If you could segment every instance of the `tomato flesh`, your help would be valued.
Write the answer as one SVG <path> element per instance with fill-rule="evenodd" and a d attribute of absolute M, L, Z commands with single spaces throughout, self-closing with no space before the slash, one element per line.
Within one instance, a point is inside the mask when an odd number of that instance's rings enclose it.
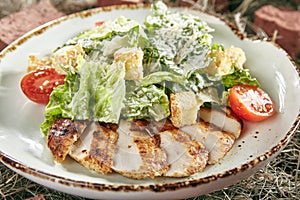
<path fill-rule="evenodd" d="M 230 105 L 234 113 L 235 113 L 242 118 L 249 121 L 253 121 L 256 122 L 264 120 L 268 118 L 274 114 L 275 112 L 274 104 L 272 100 L 266 92 L 259 88 L 255 86 L 245 85 L 237 85 L 233 87 L 232 87 L 229 92 L 229 99 Z"/>
<path fill-rule="evenodd" d="M 63 85 L 65 76 L 66 75 L 58 73 L 54 68 L 42 68 L 33 71 L 27 74 L 22 78 L 21 83 L 21 88 L 26 97 L 30 99 L 31 101 L 42 104 L 47 104 L 49 101 L 49 97 L 54 88 L 59 85 Z"/>

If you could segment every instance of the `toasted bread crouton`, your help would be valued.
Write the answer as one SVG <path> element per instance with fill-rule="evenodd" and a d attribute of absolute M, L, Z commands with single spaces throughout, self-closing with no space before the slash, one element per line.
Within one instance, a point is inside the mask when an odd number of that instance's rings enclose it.
<path fill-rule="evenodd" d="M 198 105 L 196 100 L 196 96 L 193 92 L 189 91 L 190 92 L 180 92 L 175 94 L 171 94 L 170 97 L 171 117 L 170 119 L 175 127 L 181 127 L 187 125 L 195 124 L 196 122 L 198 109 Z"/>
<path fill-rule="evenodd" d="M 73 70 L 77 65 L 77 57 L 80 55 L 84 55 L 85 53 L 81 46 L 79 45 L 69 45 L 71 46 L 67 46 L 63 47 L 55 52 L 53 55 L 53 66 L 59 71 L 64 71 L 61 69 L 68 69 Z"/>
<path fill-rule="evenodd" d="M 221 50 L 213 50 L 209 55 L 209 56 L 212 60 L 208 67 L 204 71 L 210 75 L 214 75 L 216 74 L 222 76 L 220 75 L 225 75 L 230 74 L 234 71 L 234 67 L 239 69 L 243 69 L 243 66 L 246 61 L 246 57 L 244 51 L 240 48 L 235 47 L 231 47 L 223 51 Z"/>
<path fill-rule="evenodd" d="M 142 78 L 143 78 L 143 68 L 142 64 L 143 56 L 143 52 L 141 49 L 137 48 L 122 48 L 120 49 L 114 53 L 114 59 L 116 62 L 121 61 L 123 61 L 125 64 L 125 68 L 126 72 L 125 76 L 125 80 L 138 80 Z"/>
<path fill-rule="evenodd" d="M 41 59 L 40 59 L 35 55 L 29 55 L 28 60 L 27 72 L 29 72 L 35 70 L 39 68 L 49 67 L 52 66 L 52 59 L 49 57 L 45 57 Z"/>
<path fill-rule="evenodd" d="M 246 61 L 246 56 L 244 51 L 240 48 L 235 47 L 231 47 L 225 50 L 226 55 L 230 58 L 231 62 L 232 63 L 239 69 L 243 69 L 243 66 Z"/>

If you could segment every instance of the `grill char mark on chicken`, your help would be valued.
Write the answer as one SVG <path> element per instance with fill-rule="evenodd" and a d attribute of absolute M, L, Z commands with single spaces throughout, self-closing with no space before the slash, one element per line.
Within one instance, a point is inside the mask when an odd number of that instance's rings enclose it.
<path fill-rule="evenodd" d="M 163 175 L 170 177 L 182 177 L 191 175 L 195 173 L 203 170 L 207 164 L 208 156 L 208 152 L 202 144 L 191 138 L 191 136 L 177 129 L 167 130 L 159 133 L 160 138 L 161 142 L 161 147 L 167 152 L 168 160 L 170 165 L 170 169 Z"/>
<path fill-rule="evenodd" d="M 129 122 L 121 120 L 119 127 L 117 131 L 119 135 L 119 139 L 117 143 L 117 149 L 116 153 L 114 157 L 114 161 L 113 170 L 127 177 L 131 178 L 140 179 L 148 177 L 153 178 L 156 176 L 162 176 L 165 172 L 169 170 L 169 164 L 167 161 L 166 153 L 160 148 L 160 144 L 159 139 L 155 136 L 149 135 L 149 130 L 145 129 L 145 126 L 141 126 L 137 125 L 137 123 L 141 125 L 142 121 Z"/>
<path fill-rule="evenodd" d="M 115 172 L 127 177 L 136 179 L 151 178 L 158 176 L 181 177 L 188 176 L 203 170 L 207 164 L 214 164 L 225 156 L 232 147 L 236 138 L 233 136 L 239 136 L 242 126 L 242 122 L 232 116 L 227 112 L 218 112 L 218 117 L 227 117 L 225 121 L 226 123 L 233 123 L 235 128 L 231 130 L 238 133 L 230 133 L 222 130 L 223 124 L 219 127 L 215 124 L 207 123 L 198 118 L 196 124 L 185 126 L 178 129 L 168 119 L 157 122 L 142 120 L 136 120 L 129 122 L 122 119 L 119 124 L 120 125 L 100 122 L 75 121 L 68 119 L 57 119 L 51 127 L 47 137 L 48 146 L 57 162 L 62 162 L 68 154 L 75 160 L 85 167 L 103 174 Z M 224 124 L 229 128 L 231 124 Z M 203 112 L 210 113 L 209 109 Z M 231 120 L 227 120 L 229 116 Z"/>
<path fill-rule="evenodd" d="M 78 139 L 80 134 L 87 126 L 88 122 L 84 121 L 74 121 L 70 119 L 59 118 L 55 120 L 55 121 L 50 128 L 49 132 L 47 136 L 47 144 L 53 156 L 57 162 L 62 162 L 66 157 L 71 147 Z"/>
<path fill-rule="evenodd" d="M 107 174 L 112 172 L 111 168 L 113 164 L 113 156 L 115 152 L 115 144 L 118 139 L 118 134 L 114 131 L 101 125 L 97 122 L 93 122 L 81 135 L 79 140 L 75 143 L 70 150 L 69 155 L 74 159 L 85 167 L 89 169 L 94 170 L 101 174 Z"/>
<path fill-rule="evenodd" d="M 235 141 L 235 137 L 230 133 L 216 129 L 213 125 L 211 128 L 210 124 L 206 123 L 206 122 L 201 121 L 196 124 L 184 127 L 181 128 L 181 130 L 189 134 L 193 138 L 204 145 L 208 151 L 209 153 L 209 157 L 208 164 L 214 164 L 220 160 L 229 152 L 233 145 Z"/>

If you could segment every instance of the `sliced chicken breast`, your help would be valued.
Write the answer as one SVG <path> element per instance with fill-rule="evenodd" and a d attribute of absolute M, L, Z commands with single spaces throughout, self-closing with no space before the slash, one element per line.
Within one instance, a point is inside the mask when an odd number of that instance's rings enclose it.
<path fill-rule="evenodd" d="M 134 130 L 137 126 L 135 122 L 129 122 L 121 120 L 117 132 L 119 136 L 118 140 L 116 144 L 116 151 L 114 155 L 113 161 L 113 170 L 127 177 L 131 178 L 140 179 L 148 177 L 154 178 L 156 176 L 160 176 L 164 173 L 169 169 L 169 165 L 167 161 L 166 153 L 159 147 L 159 142 L 156 137 L 150 135 L 145 131 L 138 131 Z"/>
<path fill-rule="evenodd" d="M 47 144 L 54 158 L 57 162 L 62 162 L 66 157 L 69 152 L 70 149 L 74 142 L 76 142 L 80 136 L 80 134 L 86 127 L 88 123 L 89 122 L 83 121 L 74 121 L 70 119 L 69 119 L 60 118 L 55 120 L 55 121 L 50 128 L 50 129 L 47 136 Z"/>
<path fill-rule="evenodd" d="M 188 176 L 197 172 L 202 171 L 205 167 L 207 163 L 208 157 L 208 152 L 201 143 L 197 142 L 198 141 L 192 139 L 191 136 L 177 129 L 167 130 L 159 133 L 161 143 L 160 144 L 161 148 L 165 150 L 167 154 L 167 160 L 170 165 L 170 169 L 163 176 L 174 177 L 181 177 Z"/>
<path fill-rule="evenodd" d="M 113 158 L 115 151 L 116 143 L 118 139 L 118 134 L 114 131 L 109 128 L 102 126 L 97 122 L 93 122 L 81 135 L 79 140 L 71 147 L 69 154 L 70 156 L 85 167 L 89 169 L 94 170 L 101 174 L 107 174 L 112 172 Z"/>
<path fill-rule="evenodd" d="M 217 130 L 210 127 L 208 123 L 201 121 L 197 123 L 198 124 L 182 127 L 180 130 L 192 136 L 192 138 L 198 141 L 204 145 L 207 150 L 208 150 L 209 154 L 208 164 L 213 164 L 217 162 L 225 156 L 229 151 L 232 147 L 235 141 L 235 137 L 230 133 L 223 131 Z"/>
<path fill-rule="evenodd" d="M 58 162 L 62 162 L 68 154 L 74 159 L 86 168 L 96 171 L 101 174 L 107 174 L 114 171 L 126 177 L 137 179 L 141 179 L 149 177 L 153 178 L 157 176 L 178 177 L 188 176 L 201 171 L 205 168 L 207 164 L 212 164 L 217 162 L 224 157 L 233 146 L 235 139 L 234 135 L 203 121 L 199 121 L 195 124 L 182 127 L 178 129 L 168 120 L 157 122 L 149 122 L 141 120 L 130 122 L 123 120 L 120 121 L 119 125 L 113 124 L 95 122 L 75 121 L 68 119 L 57 119 L 50 129 L 47 139 L 48 145 L 53 155 Z"/>
<path fill-rule="evenodd" d="M 231 109 L 227 107 L 223 107 L 220 109 L 216 109 L 204 108 L 206 107 L 199 109 L 199 117 L 204 121 L 213 124 L 218 127 L 222 130 L 232 133 L 235 137 L 236 139 L 240 136 L 243 124 L 241 119 L 235 115 Z"/>

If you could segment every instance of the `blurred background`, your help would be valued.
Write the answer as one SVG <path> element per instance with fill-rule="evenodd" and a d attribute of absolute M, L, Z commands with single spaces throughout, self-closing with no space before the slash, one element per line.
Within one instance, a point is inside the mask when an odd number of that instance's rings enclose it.
<path fill-rule="evenodd" d="M 241 31 L 247 33 L 249 37 L 254 35 L 263 39 L 268 37 L 268 39 L 275 41 L 285 49 L 298 64 L 300 61 L 300 0 L 163 0 L 172 6 L 190 6 L 194 9 L 203 10 L 210 12 L 215 12 L 221 14 L 234 22 Z M 58 11 L 64 14 L 68 14 L 80 11 L 85 9 L 116 4 L 145 3 L 151 3 L 156 0 L 72 0 L 0 0 L 0 18 L 3 18 L 17 12 L 24 10 L 28 12 L 30 7 L 39 3 L 45 5 L 49 3 Z M 48 18 L 49 21 L 56 17 L 54 16 L 48 15 L 42 23 Z M 37 8 L 43 9 L 43 5 L 41 5 Z M 6 40 L 1 37 L 0 33 L 0 40 Z"/>

